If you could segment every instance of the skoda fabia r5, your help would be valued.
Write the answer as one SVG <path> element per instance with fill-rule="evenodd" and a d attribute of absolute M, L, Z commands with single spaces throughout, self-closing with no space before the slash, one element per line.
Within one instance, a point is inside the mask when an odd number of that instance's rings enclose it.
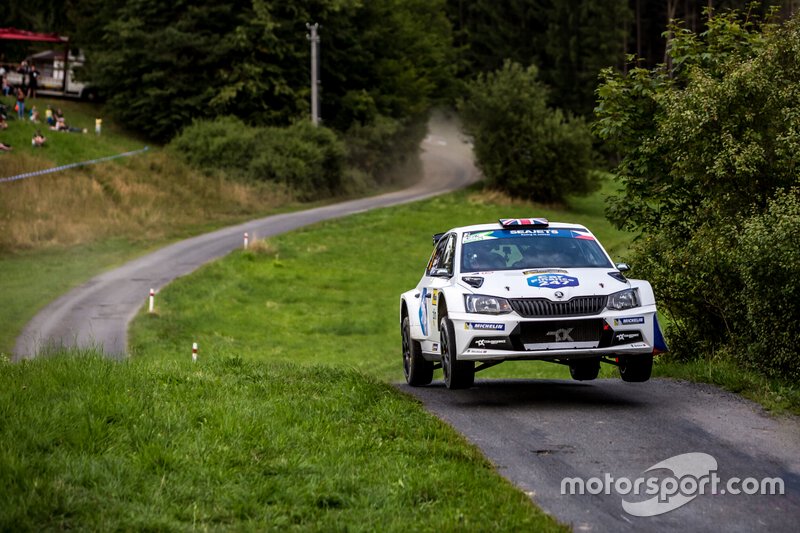
<path fill-rule="evenodd" d="M 423 276 L 415 288 L 400 295 L 400 316 L 404 372 L 408 384 L 415 386 L 430 384 L 435 369 L 441 367 L 447 388 L 465 388 L 473 385 L 475 372 L 509 360 L 541 360 L 568 365 L 573 378 L 579 380 L 596 379 L 602 361 L 618 366 L 621 378 L 626 381 L 639 382 L 649 380 L 654 354 L 667 351 L 656 316 L 656 303 L 651 285 L 645 280 L 626 279 L 627 265 L 614 263 L 592 233 L 584 226 L 534 219 L 503 219 L 496 223 L 460 227 L 434 236 L 434 249 Z"/>

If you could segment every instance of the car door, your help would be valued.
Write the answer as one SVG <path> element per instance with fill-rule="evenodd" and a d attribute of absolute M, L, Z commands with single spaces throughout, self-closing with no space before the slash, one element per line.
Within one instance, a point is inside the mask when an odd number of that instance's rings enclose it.
<path fill-rule="evenodd" d="M 454 273 L 454 266 L 456 235 L 451 233 L 446 235 L 440 239 L 429 263 L 426 275 L 423 279 L 424 284 L 421 295 L 422 300 L 420 308 L 420 321 L 423 335 L 432 341 L 439 343 L 438 318 L 438 307 L 441 290 L 450 284 Z"/>

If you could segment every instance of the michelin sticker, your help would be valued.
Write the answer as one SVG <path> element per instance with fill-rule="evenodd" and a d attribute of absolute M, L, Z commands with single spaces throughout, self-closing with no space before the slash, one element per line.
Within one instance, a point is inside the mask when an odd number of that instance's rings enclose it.
<path fill-rule="evenodd" d="M 465 329 L 482 330 L 505 331 L 505 324 L 501 323 L 481 323 L 469 322 L 465 324 Z"/>
<path fill-rule="evenodd" d="M 544 274 L 531 277 L 527 279 L 528 285 L 532 287 L 547 288 L 574 287 L 579 285 L 578 279 L 573 277 L 557 274 Z"/>
<path fill-rule="evenodd" d="M 627 317 L 623 318 L 614 318 L 614 326 L 625 325 L 640 324 L 644 324 L 645 320 L 645 317 Z"/>

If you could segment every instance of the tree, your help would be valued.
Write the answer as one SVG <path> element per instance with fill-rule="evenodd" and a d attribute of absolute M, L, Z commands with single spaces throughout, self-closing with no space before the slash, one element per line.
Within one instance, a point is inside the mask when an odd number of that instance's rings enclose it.
<path fill-rule="evenodd" d="M 497 72 L 481 75 L 467 86 L 467 95 L 460 105 L 465 128 L 473 137 L 476 158 L 489 186 L 502 190 L 514 196 L 542 202 L 560 202 L 568 194 L 579 194 L 591 191 L 593 184 L 588 171 L 592 160 L 591 136 L 583 121 L 547 107 L 547 89 L 537 78 L 536 66 L 525 67 L 509 61 Z"/>
<path fill-rule="evenodd" d="M 167 139 L 194 119 L 233 114 L 252 124 L 286 125 L 309 112 L 309 46 L 305 36 L 307 22 L 319 22 L 322 27 L 322 85 L 323 119 L 343 132 L 356 122 L 362 124 L 382 115 L 402 120 L 426 110 L 432 97 L 444 89 L 454 68 L 450 29 L 443 12 L 443 0 L 305 0 L 291 3 L 268 0 L 233 1 L 181 0 L 171 3 L 147 0 L 101 2 L 86 0 L 96 11 L 76 2 L 71 12 L 81 42 L 86 46 L 89 63 L 84 74 L 108 96 L 111 112 L 129 126 L 159 140 Z"/>
<path fill-rule="evenodd" d="M 743 260 L 746 242 L 741 235 L 750 218 L 760 216 L 776 198 L 788 194 L 796 195 L 800 176 L 800 128 L 800 17 L 781 25 L 735 12 L 715 15 L 707 21 L 707 30 L 700 35 L 675 24 L 670 45 L 672 68 L 633 69 L 626 75 L 604 70 L 595 131 L 624 155 L 616 171 L 623 193 L 611 201 L 608 214 L 617 225 L 644 233 L 636 248 L 638 272 L 652 280 L 658 296 L 673 316 L 670 341 L 678 356 L 689 357 L 726 347 L 742 355 L 772 344 L 758 338 L 757 317 L 747 314 L 756 291 L 749 291 Z M 768 354 L 759 360 L 759 369 L 772 373 L 775 369 Z M 792 248 L 781 244 L 789 235 L 771 235 L 776 247 Z M 795 360 L 791 371 L 800 376 L 800 362 Z M 794 331 L 793 343 L 800 341 L 800 331 Z M 783 318 L 797 320 L 797 314 Z"/>

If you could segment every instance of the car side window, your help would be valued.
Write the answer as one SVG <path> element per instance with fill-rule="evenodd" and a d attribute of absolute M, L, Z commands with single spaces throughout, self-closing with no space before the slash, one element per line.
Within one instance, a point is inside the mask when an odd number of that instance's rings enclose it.
<path fill-rule="evenodd" d="M 445 268 L 450 275 L 454 274 L 455 250 L 455 236 L 456 235 L 452 234 L 448 236 L 444 251 L 440 268 Z"/>
<path fill-rule="evenodd" d="M 446 245 L 449 240 L 448 236 L 444 236 L 438 241 L 430 260 L 426 271 L 426 275 L 430 275 L 432 271 L 438 268 L 444 268 L 443 263 L 443 258 L 445 250 Z"/>

